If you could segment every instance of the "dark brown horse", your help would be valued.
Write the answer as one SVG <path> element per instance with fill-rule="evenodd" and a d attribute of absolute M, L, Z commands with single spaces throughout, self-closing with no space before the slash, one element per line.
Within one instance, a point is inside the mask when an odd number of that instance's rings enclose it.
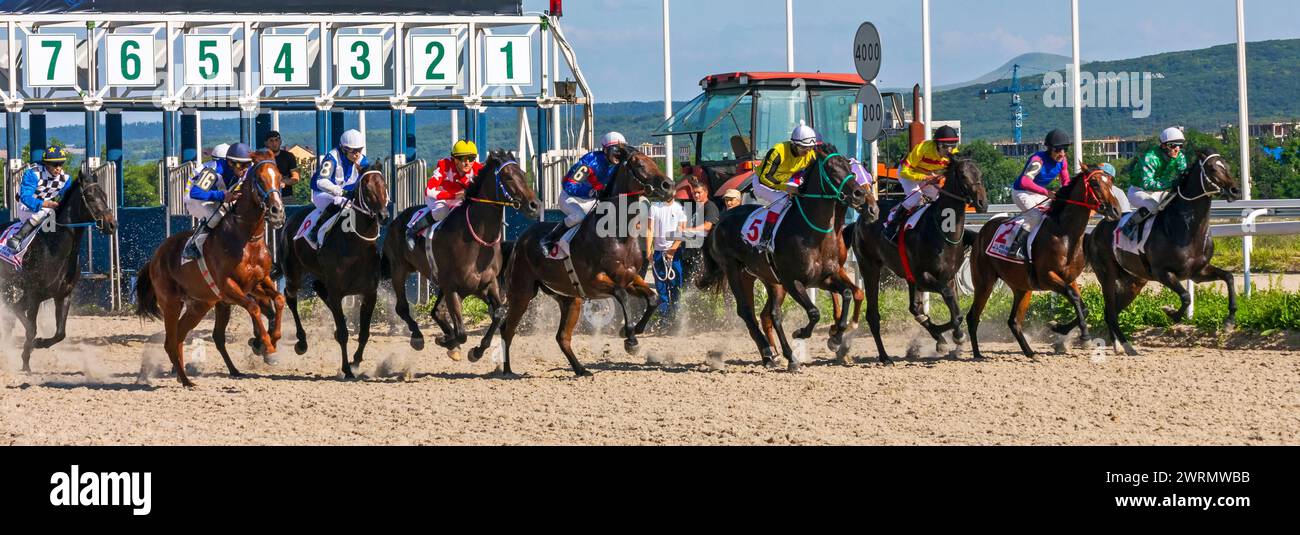
<path fill-rule="evenodd" d="M 788 292 L 807 313 L 808 324 L 794 333 L 794 339 L 809 339 L 820 318 L 820 312 L 808 293 L 811 288 L 826 289 L 840 296 L 840 302 L 847 304 L 859 290 L 843 268 L 846 252 L 841 236 L 846 210 L 859 208 L 871 200 L 871 193 L 856 181 L 847 158 L 837 153 L 832 145 L 822 144 L 815 148 L 815 158 L 808 168 L 782 224 L 773 238 L 773 254 L 758 250 L 744 242 L 745 224 L 758 205 L 748 205 L 728 210 L 706 239 L 704 253 L 704 272 L 697 284 L 701 289 L 719 291 L 725 279 L 737 301 L 737 313 L 745 323 L 766 367 L 775 367 L 775 354 L 770 334 L 774 330 L 791 371 L 798 371 L 800 365 L 785 335 L 782 323 L 781 303 Z M 849 318 L 847 306 L 839 307 L 830 332 L 829 348 L 840 353 Z M 769 296 L 762 314 L 762 329 L 754 317 L 754 283 L 760 279 Z"/>
<path fill-rule="evenodd" d="M 406 243 L 407 225 L 414 213 L 424 207 L 415 206 L 403 211 L 389 226 L 383 253 L 383 270 L 386 277 L 391 275 L 396 301 L 396 312 L 406 323 L 411 334 L 410 343 L 414 350 L 423 350 L 425 338 L 411 315 L 406 293 L 406 280 L 415 271 L 435 283 L 439 293 L 431 314 L 444 333 L 435 342 L 458 356 L 460 346 L 467 341 L 461 310 L 462 296 L 478 296 L 488 305 L 492 321 L 479 345 L 471 351 L 470 361 L 477 361 L 488 347 L 504 316 L 503 300 L 498 281 L 503 265 L 502 243 L 505 236 L 505 207 L 512 207 L 528 218 L 537 218 L 541 207 L 524 171 L 510 152 L 493 150 L 485 163 L 484 170 L 466 190 L 465 202 L 451 211 L 432 237 L 431 249 L 437 269 L 436 274 L 425 251 L 425 238 L 416 237 L 416 250 L 409 250 Z M 445 301 L 450 323 L 439 316 L 438 309 Z"/>
<path fill-rule="evenodd" d="M 556 339 L 576 376 L 591 376 L 576 358 L 571 347 L 572 333 L 580 318 L 584 300 L 612 297 L 620 304 L 624 314 L 625 349 L 633 354 L 639 346 L 635 335 L 642 334 L 659 300 L 655 288 L 643 279 L 648 259 L 642 232 L 636 228 L 648 210 L 641 208 L 640 199 L 663 200 L 674 194 L 672 181 L 651 158 L 628 147 L 623 147 L 611 184 L 602 190 L 599 204 L 582 223 L 571 243 L 571 259 L 578 283 L 575 287 L 566 270 L 566 261 L 546 258 L 539 241 L 551 231 L 556 223 L 541 223 L 533 226 L 517 240 L 507 268 L 507 314 L 502 327 L 504 358 L 502 374 L 513 375 L 510 365 L 510 345 L 529 304 L 541 290 L 552 296 L 559 305 L 561 316 Z M 642 317 L 634 326 L 628 301 L 631 294 L 642 297 L 647 305 Z"/>
<path fill-rule="evenodd" d="M 1157 214 L 1141 256 L 1125 252 L 1116 253 L 1112 245 L 1117 222 L 1101 222 L 1085 242 L 1086 257 L 1101 285 L 1105 304 L 1105 319 L 1113 343 L 1130 355 L 1138 354 L 1119 327 L 1118 316 L 1133 300 L 1149 281 L 1155 280 L 1181 297 L 1181 305 L 1178 310 L 1166 309 L 1166 313 L 1175 322 L 1183 321 L 1191 304 L 1191 295 L 1181 283 L 1187 279 L 1198 282 L 1221 281 L 1226 283 L 1229 301 L 1225 329 L 1233 329 L 1237 307 L 1234 279 L 1231 273 L 1211 265 L 1214 247 L 1209 231 L 1209 215 L 1212 197 L 1220 193 L 1230 202 L 1241 198 L 1238 183 L 1222 156 L 1211 151 L 1201 150 L 1197 152 L 1197 163 L 1182 176 L 1166 207 Z"/>
<path fill-rule="evenodd" d="M 280 336 L 280 323 L 284 301 L 271 277 L 272 261 L 265 240 L 267 223 L 277 229 L 284 225 L 285 213 L 280 192 L 283 180 L 269 151 L 253 153 L 254 163 L 241 180 L 231 186 L 231 192 L 240 192 L 231 211 L 203 243 L 203 258 L 182 265 L 180 253 L 191 233 L 185 232 L 174 235 L 163 241 L 148 264 L 140 270 L 136 285 L 137 315 L 143 318 L 163 319 L 167 328 L 164 346 L 180 383 L 187 387 L 196 386 L 185 373 L 183 347 L 187 335 L 212 309 L 216 308 L 213 338 L 232 377 L 241 375 L 224 349 L 224 332 L 230 318 L 231 306 L 239 306 L 249 313 L 254 329 L 255 348 L 262 355 L 274 353 Z M 275 314 L 271 326 L 263 326 L 261 303 L 274 302 Z M 201 271 L 206 263 L 211 283 Z"/>
<path fill-rule="evenodd" d="M 970 262 L 974 289 L 974 300 L 968 312 L 967 320 L 974 358 L 983 359 L 978 343 L 978 328 L 982 313 L 997 281 L 1004 280 L 1014 293 L 1012 312 L 1007 323 L 1025 355 L 1033 357 L 1034 353 L 1022 333 L 1023 322 L 1034 290 L 1052 291 L 1066 297 L 1075 308 L 1077 320 L 1056 327 L 1054 332 L 1063 337 L 1078 326 L 1081 332 L 1080 341 L 1085 344 L 1089 339 L 1086 308 L 1075 281 L 1085 267 L 1083 244 L 1086 231 L 1094 211 L 1101 213 L 1107 221 L 1117 221 L 1120 217 L 1119 205 L 1112 192 L 1113 177 L 1101 171 L 1089 170 L 1076 177 L 1058 191 L 1045 214 L 1032 244 L 1033 260 L 1020 264 L 987 255 L 987 247 L 994 240 L 999 229 L 1010 217 L 994 218 L 983 226 L 974 244 Z M 1063 340 L 1056 342 L 1056 351 L 1063 354 L 1066 350 Z"/>
<path fill-rule="evenodd" d="M 906 256 L 900 255 L 900 245 L 883 237 L 885 218 L 874 222 L 860 221 L 854 232 L 854 251 L 867 296 L 867 319 L 876 342 L 879 360 L 884 363 L 890 363 L 880 331 L 879 293 L 881 272 L 886 267 L 907 281 L 910 299 L 910 310 L 914 317 L 931 335 L 940 351 L 947 344 L 942 334 L 952 329 L 954 342 L 959 345 L 965 340 L 955 286 L 955 277 L 964 260 L 966 250 L 974 241 L 975 236 L 965 232 L 966 207 L 972 206 L 982 214 L 988 206 L 981 170 L 971 160 L 955 159 L 947 169 L 939 197 L 920 218 L 916 228 L 899 232 L 895 240 L 901 240 Z M 923 309 L 924 292 L 940 293 L 950 311 L 950 322 L 935 326 Z"/>
<path fill-rule="evenodd" d="M 65 193 L 55 213 L 48 217 L 53 218 L 54 228 L 52 232 L 37 231 L 24 256 L 23 268 L 19 270 L 6 262 L 0 262 L 0 288 L 5 306 L 10 309 L 25 328 L 26 336 L 22 354 L 22 371 L 30 372 L 29 362 L 33 349 L 43 349 L 51 347 L 64 339 L 70 296 L 81 277 L 79 253 L 87 227 L 96 226 L 103 232 L 113 235 L 117 225 L 113 208 L 109 205 L 102 185 L 97 182 L 97 178 L 83 168 Z M 37 317 L 41 303 L 52 298 L 55 304 L 56 332 L 50 338 L 37 338 Z"/>
<path fill-rule="evenodd" d="M 388 200 L 387 181 L 380 167 L 376 165 L 362 172 L 355 187 L 348 195 L 349 202 L 339 214 L 340 220 L 323 239 L 319 249 L 314 249 L 303 240 L 295 240 L 292 232 L 282 232 L 277 266 L 285 281 L 285 295 L 294 320 L 297 339 L 294 351 L 301 356 L 308 350 L 308 343 L 298 310 L 298 294 L 307 275 L 314 277 L 313 288 L 332 314 L 335 325 L 334 335 L 343 355 L 341 369 L 345 378 L 355 378 L 352 369 L 360 364 L 370 336 L 371 321 L 377 298 L 377 289 L 380 279 L 380 254 L 377 241 L 388 218 Z M 358 318 L 359 334 L 358 345 L 350 367 L 347 346 L 349 335 L 342 301 L 348 295 L 360 295 L 362 299 Z M 304 210 L 291 217 L 287 226 L 291 229 L 299 229 L 311 211 Z"/>

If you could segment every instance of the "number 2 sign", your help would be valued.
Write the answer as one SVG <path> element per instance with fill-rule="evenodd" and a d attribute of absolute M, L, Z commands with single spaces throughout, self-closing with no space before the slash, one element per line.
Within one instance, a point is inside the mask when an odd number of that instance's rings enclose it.
<path fill-rule="evenodd" d="M 458 82 L 457 62 L 460 57 L 457 48 L 457 38 L 453 36 L 412 36 L 411 41 L 412 64 L 411 69 L 411 85 L 427 87 L 454 87 Z"/>
<path fill-rule="evenodd" d="M 35 34 L 27 36 L 25 52 L 27 84 L 32 87 L 75 87 L 77 70 L 76 59 L 76 39 L 75 35 Z"/>

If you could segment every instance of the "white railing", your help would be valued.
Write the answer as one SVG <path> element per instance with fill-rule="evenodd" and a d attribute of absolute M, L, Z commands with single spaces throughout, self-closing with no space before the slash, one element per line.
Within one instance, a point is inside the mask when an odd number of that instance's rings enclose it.
<path fill-rule="evenodd" d="M 545 193 L 542 201 L 547 208 L 555 208 L 558 204 L 558 196 L 563 178 L 573 164 L 586 153 L 580 149 L 567 149 L 563 150 L 552 150 L 542 154 L 542 181 Z"/>

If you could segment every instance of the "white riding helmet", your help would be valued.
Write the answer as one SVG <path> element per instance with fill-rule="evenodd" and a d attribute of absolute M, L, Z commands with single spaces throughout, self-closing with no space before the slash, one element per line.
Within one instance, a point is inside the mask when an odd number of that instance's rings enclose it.
<path fill-rule="evenodd" d="M 603 136 L 601 141 L 602 147 L 607 148 L 616 145 L 627 145 L 627 140 L 621 133 L 612 131 Z"/>
<path fill-rule="evenodd" d="M 791 135 L 790 140 L 796 145 L 804 147 L 811 147 L 817 145 L 819 136 L 811 127 L 807 126 L 805 122 L 801 120 L 798 125 L 793 131 Z"/>
<path fill-rule="evenodd" d="M 365 149 L 365 139 L 363 134 L 359 131 L 355 129 L 350 129 L 345 131 L 340 138 L 340 147 L 347 149 Z"/>
<path fill-rule="evenodd" d="M 211 156 L 214 159 L 225 159 L 230 145 L 224 143 L 216 146 L 212 149 Z"/>
<path fill-rule="evenodd" d="M 1165 144 L 1176 143 L 1181 144 L 1186 142 L 1184 133 L 1178 127 L 1171 127 L 1164 130 L 1160 135 L 1160 141 L 1162 145 Z"/>

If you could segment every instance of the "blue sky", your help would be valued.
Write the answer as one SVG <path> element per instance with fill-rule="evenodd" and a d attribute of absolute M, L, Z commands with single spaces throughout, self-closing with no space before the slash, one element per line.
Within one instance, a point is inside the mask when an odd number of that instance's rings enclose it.
<path fill-rule="evenodd" d="M 1045 0 L 1037 2 L 931 0 L 934 84 L 964 82 L 990 72 L 1015 56 L 1027 52 L 1071 53 L 1069 0 Z M 785 0 L 674 1 L 671 16 L 674 100 L 686 100 L 699 93 L 698 81 L 707 74 L 740 70 L 785 70 Z M 563 25 L 598 101 L 662 100 L 662 9 L 660 0 L 566 0 Z M 1235 0 L 1081 0 L 1081 52 L 1084 60 L 1122 59 L 1236 42 Z M 858 24 L 873 21 L 882 33 L 884 61 L 879 84 L 890 88 L 921 82 L 920 0 L 795 0 L 795 64 L 797 70 L 852 72 L 851 41 Z M 1283 0 L 1246 0 L 1247 40 L 1300 38 L 1300 26 L 1295 25 L 1296 3 Z M 542 11 L 549 5 L 545 0 L 524 0 L 525 11 Z"/>

